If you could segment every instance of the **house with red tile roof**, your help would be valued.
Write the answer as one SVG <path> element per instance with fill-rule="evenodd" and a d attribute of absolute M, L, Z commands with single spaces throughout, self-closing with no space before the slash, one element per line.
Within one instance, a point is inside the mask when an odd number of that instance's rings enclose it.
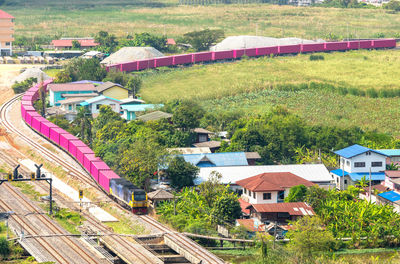
<path fill-rule="evenodd" d="M 65 49 L 71 49 L 73 46 L 73 41 L 78 41 L 80 45 L 81 49 L 95 47 L 101 44 L 98 43 L 97 44 L 93 38 L 62 38 L 64 39 L 56 40 L 52 40 L 51 44 L 56 50 Z"/>
<path fill-rule="evenodd" d="M 311 216 L 315 215 L 315 213 L 311 206 L 303 202 L 294 202 L 292 203 L 284 203 L 262 204 L 252 204 L 246 208 L 250 210 L 250 218 L 256 219 L 262 223 L 267 223 L 274 222 L 286 224 L 288 220 L 294 221 L 301 217 L 306 216 Z"/>
<path fill-rule="evenodd" d="M 2 10 L 0 10 L 0 55 L 3 56 L 1 55 L 11 56 L 12 54 L 12 43 L 14 40 L 14 17 L 6 12 Z"/>
<path fill-rule="evenodd" d="M 241 199 L 251 204 L 267 204 L 280 203 L 284 201 L 284 199 L 289 193 L 290 188 L 297 185 L 305 185 L 307 188 L 315 184 L 292 173 L 288 172 L 275 172 L 271 173 L 265 173 L 261 174 L 241 180 L 236 182 L 237 185 L 241 186 L 242 194 Z"/>

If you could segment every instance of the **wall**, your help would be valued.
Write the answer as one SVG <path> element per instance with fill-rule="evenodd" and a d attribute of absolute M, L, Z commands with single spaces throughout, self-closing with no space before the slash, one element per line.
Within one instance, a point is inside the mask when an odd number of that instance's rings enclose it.
<path fill-rule="evenodd" d="M 101 94 L 105 96 L 120 100 L 128 98 L 128 90 L 122 88 L 117 86 L 112 87 L 102 92 Z"/>
<path fill-rule="evenodd" d="M 115 105 L 113 109 L 115 112 L 119 113 L 120 111 L 120 104 L 117 102 L 113 100 L 107 99 L 103 100 L 101 100 L 93 103 L 89 106 L 92 114 L 98 114 L 100 110 L 98 108 L 97 110 L 97 105 L 110 105 L 110 107 L 113 103 Z"/>
<path fill-rule="evenodd" d="M 345 161 L 344 170 L 350 173 L 365 172 L 369 172 L 370 167 L 371 168 L 371 172 L 380 172 L 385 170 L 386 168 L 386 156 L 381 155 L 373 152 L 368 152 L 372 154 L 367 156 L 367 152 L 351 158 L 352 159 L 343 159 Z M 354 167 L 354 162 L 365 162 L 365 167 Z M 371 167 L 371 162 L 382 162 L 382 166 L 378 167 Z M 341 158 L 341 168 L 343 168 L 342 160 Z M 348 166 L 347 161 L 349 161 L 349 165 Z"/>

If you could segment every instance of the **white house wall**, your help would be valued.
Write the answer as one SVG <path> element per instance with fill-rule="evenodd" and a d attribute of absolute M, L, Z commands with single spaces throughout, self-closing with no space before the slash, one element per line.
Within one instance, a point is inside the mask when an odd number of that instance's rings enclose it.
<path fill-rule="evenodd" d="M 120 104 L 117 102 L 112 100 L 106 99 L 104 100 L 100 100 L 102 101 L 95 102 L 90 105 L 92 114 L 98 114 L 100 110 L 98 108 L 97 110 L 97 105 L 107 105 L 111 106 L 113 104 L 115 105 L 115 109 L 112 109 L 116 112 L 119 113 L 120 111 Z"/>
<path fill-rule="evenodd" d="M 381 172 L 385 170 L 386 168 L 386 156 L 380 155 L 376 153 L 370 151 L 371 155 L 366 155 L 366 153 L 361 154 L 357 156 L 353 157 L 349 159 L 341 158 L 341 164 L 340 168 L 343 168 L 343 160 L 344 162 L 344 170 L 350 173 L 370 172 L 369 171 L 370 167 L 371 168 L 371 172 Z M 365 162 L 365 167 L 354 167 L 355 162 Z M 372 162 L 381 162 L 383 166 L 377 167 L 372 167 Z"/>

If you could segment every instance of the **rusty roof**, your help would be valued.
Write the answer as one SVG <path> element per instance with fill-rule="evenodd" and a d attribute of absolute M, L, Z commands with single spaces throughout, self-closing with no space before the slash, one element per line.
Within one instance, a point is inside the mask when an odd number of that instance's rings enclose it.
<path fill-rule="evenodd" d="M 262 213 L 279 213 L 283 212 L 288 213 L 291 215 L 295 215 L 302 216 L 311 215 L 309 216 L 315 215 L 315 213 L 312 208 L 312 207 L 307 204 L 303 202 L 295 202 L 291 203 L 282 203 L 260 204 L 252 204 L 246 208 L 254 208 L 257 212 Z"/>
<path fill-rule="evenodd" d="M 386 170 L 385 173 L 385 175 L 391 178 L 400 178 L 400 171 L 398 170 Z"/>
<path fill-rule="evenodd" d="M 292 173 L 288 172 L 274 172 L 272 173 L 264 173 L 238 181 L 235 183 L 245 188 L 254 192 L 271 191 L 282 191 L 286 188 L 289 188 L 294 186 L 302 184 L 309 187 L 315 184 L 298 176 Z"/>
<path fill-rule="evenodd" d="M 95 91 L 97 90 L 95 86 L 94 85 L 90 83 L 79 84 L 73 83 L 52 84 L 54 83 L 48 85 L 48 89 L 54 92 L 65 91 Z"/>

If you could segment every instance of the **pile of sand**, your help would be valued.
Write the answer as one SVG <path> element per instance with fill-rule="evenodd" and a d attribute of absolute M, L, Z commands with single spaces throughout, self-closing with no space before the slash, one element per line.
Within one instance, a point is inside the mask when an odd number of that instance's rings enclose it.
<path fill-rule="evenodd" d="M 139 60 L 155 58 L 164 56 L 161 52 L 156 49 L 152 47 L 124 47 L 119 50 L 103 60 L 101 63 L 106 65 L 123 63 L 128 62 L 136 61 Z"/>
<path fill-rule="evenodd" d="M 38 81 L 44 81 L 49 79 L 52 78 L 48 76 L 48 75 L 38 68 L 30 68 L 28 69 L 27 69 L 13 80 L 13 83 L 17 82 L 21 82 L 25 80 L 34 77 L 32 78 L 37 78 Z"/>
<path fill-rule="evenodd" d="M 249 48 L 266 47 L 275 46 L 303 44 L 317 43 L 322 41 L 313 41 L 304 39 L 296 38 L 277 38 L 257 36 L 232 36 L 226 38 L 222 41 L 209 49 L 212 51 L 218 51 L 240 49 Z"/>

